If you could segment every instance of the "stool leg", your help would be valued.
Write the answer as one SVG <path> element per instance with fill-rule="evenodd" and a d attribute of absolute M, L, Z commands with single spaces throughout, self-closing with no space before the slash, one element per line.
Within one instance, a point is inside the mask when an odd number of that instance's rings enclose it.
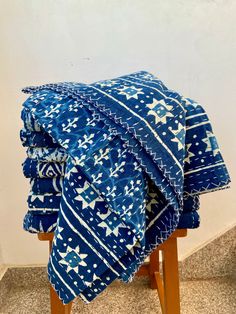
<path fill-rule="evenodd" d="M 158 294 L 162 311 L 163 314 L 165 313 L 164 304 L 164 292 L 163 281 L 160 274 L 159 263 L 159 251 L 157 248 L 150 256 L 149 271 L 150 283 L 151 289 L 157 289 Z"/>
<path fill-rule="evenodd" d="M 162 313 L 163 314 L 165 314 L 165 301 L 164 288 L 163 281 L 161 277 L 160 272 L 155 272 L 155 277 L 157 286 L 157 290 L 158 294 L 161 307 Z"/>
<path fill-rule="evenodd" d="M 162 264 L 163 262 L 163 272 L 164 290 L 165 310 L 165 314 L 180 314 L 180 301 L 179 284 L 178 263 L 177 242 L 177 238 L 168 238 L 168 245 L 166 245 L 162 252 L 163 259 Z"/>
<path fill-rule="evenodd" d="M 157 272 L 159 272 L 159 250 L 156 249 L 156 250 L 151 253 L 150 258 L 149 267 L 149 271 L 150 283 L 151 289 L 156 289 L 158 288 L 155 276 L 156 271 Z"/>
<path fill-rule="evenodd" d="M 51 314 L 71 314 L 72 302 L 68 303 L 70 304 L 64 305 L 62 302 L 59 298 L 53 287 L 50 284 L 50 300 L 51 310 Z M 52 245 L 52 241 L 49 241 L 49 251 L 51 252 Z"/>
<path fill-rule="evenodd" d="M 51 310 L 51 314 L 70 314 L 72 305 L 72 302 L 68 303 L 70 304 L 64 305 L 62 302 L 59 298 L 57 294 L 51 285 L 50 290 L 50 298 Z"/>

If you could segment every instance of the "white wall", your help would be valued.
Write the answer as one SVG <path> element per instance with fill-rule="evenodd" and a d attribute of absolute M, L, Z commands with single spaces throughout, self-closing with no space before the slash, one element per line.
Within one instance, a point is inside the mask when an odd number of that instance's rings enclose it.
<path fill-rule="evenodd" d="M 169 1 L 153 0 L 93 0 L 0 0 L 0 65 L 1 144 L 0 217 L 1 262 L 9 264 L 34 264 L 46 263 L 48 250 L 45 243 L 41 243 L 33 236 L 22 230 L 22 221 L 26 208 L 26 199 L 29 186 L 21 171 L 21 163 L 25 157 L 24 150 L 21 146 L 18 134 L 21 127 L 20 115 L 21 105 L 25 98 L 20 89 L 25 86 L 60 81 L 82 81 L 89 82 L 105 78 L 109 78 L 143 69 L 158 75 L 168 86 L 201 102 L 207 111 L 211 119 L 226 162 L 233 179 L 236 171 L 235 161 L 236 103 L 235 75 L 236 71 L 235 54 L 236 31 L 235 27 L 236 1 L 184 0 Z M 189 231 L 189 238 L 181 240 L 180 249 L 181 257 L 236 222 L 235 203 L 235 182 L 230 190 L 222 191 L 203 196 L 201 212 L 202 224 L 200 229 Z"/>

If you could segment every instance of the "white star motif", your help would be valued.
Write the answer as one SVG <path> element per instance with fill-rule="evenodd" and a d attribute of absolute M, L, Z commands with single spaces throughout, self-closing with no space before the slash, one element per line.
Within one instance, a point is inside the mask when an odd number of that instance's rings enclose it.
<path fill-rule="evenodd" d="M 207 146 L 205 151 L 208 152 L 212 151 L 213 152 L 213 156 L 216 156 L 220 151 L 215 137 L 211 131 L 206 131 L 206 133 L 207 137 L 202 139 L 202 140 Z"/>
<path fill-rule="evenodd" d="M 96 280 L 100 280 L 100 276 L 99 278 L 96 274 L 93 274 L 93 277 L 91 282 L 85 281 L 84 282 L 85 285 L 89 287 L 91 287 L 94 281 Z"/>
<path fill-rule="evenodd" d="M 190 164 L 190 158 L 195 156 L 196 155 L 189 150 L 192 145 L 191 142 L 190 144 L 186 144 L 186 151 L 187 149 L 186 158 L 185 157 L 184 162 L 186 162 Z"/>
<path fill-rule="evenodd" d="M 130 251 L 133 256 L 135 252 L 134 253 L 134 248 L 141 248 L 141 245 L 139 241 L 138 241 L 134 244 L 126 245 L 127 249 L 129 249 L 129 251 Z"/>
<path fill-rule="evenodd" d="M 126 228 L 126 226 L 122 224 L 117 225 L 115 228 L 110 228 L 105 221 L 102 222 L 97 225 L 100 227 L 105 228 L 106 232 L 106 236 L 108 236 L 113 233 L 116 237 L 119 235 L 119 228 Z"/>
<path fill-rule="evenodd" d="M 158 122 L 166 123 L 167 116 L 168 117 L 173 117 L 174 115 L 170 112 L 173 108 L 173 106 L 166 104 L 165 100 L 164 99 L 158 100 L 154 98 L 153 97 L 153 102 L 149 104 L 147 104 L 147 106 L 150 110 L 148 111 L 148 115 L 153 115 L 155 118 L 155 124 L 160 123 Z"/>
<path fill-rule="evenodd" d="M 99 85 L 101 87 L 111 87 L 116 84 L 117 84 L 117 82 L 112 80 L 105 80 L 107 81 L 102 81 L 95 84 Z"/>
<path fill-rule="evenodd" d="M 117 223 L 117 220 L 113 220 L 113 222 L 115 225 L 115 227 L 112 223 L 112 221 L 111 219 L 106 222 L 104 220 L 105 220 L 111 215 L 111 211 L 108 210 L 107 213 L 103 214 L 98 212 L 97 214 L 103 221 L 102 222 L 98 224 L 98 226 L 104 228 L 106 231 L 106 236 L 110 235 L 112 233 L 116 236 L 118 236 L 119 232 L 119 228 L 126 228 L 126 226 L 125 225 L 121 223 Z M 109 223 L 110 221 L 110 225 Z"/>
<path fill-rule="evenodd" d="M 87 266 L 86 262 L 83 260 L 89 255 L 87 254 L 82 254 L 81 255 L 79 246 L 78 246 L 74 249 L 69 246 L 68 245 L 66 252 L 59 252 L 59 255 L 63 258 L 58 262 L 63 265 L 64 265 L 68 266 L 67 267 L 66 271 L 68 272 L 72 270 L 74 270 L 77 274 L 79 271 L 79 266 Z"/>
<path fill-rule="evenodd" d="M 142 92 L 142 88 L 139 89 L 134 86 L 125 86 L 117 90 L 120 91 L 118 94 L 126 96 L 126 99 L 129 100 L 131 98 L 138 99 L 138 95 L 141 94 L 145 94 Z"/>
<path fill-rule="evenodd" d="M 171 141 L 177 143 L 178 147 L 178 151 L 179 150 L 183 149 L 184 146 L 183 146 L 185 134 L 185 127 L 180 123 L 178 123 L 178 128 L 175 130 L 171 128 L 169 128 L 171 131 L 175 136 L 175 138 L 173 139 L 171 139 Z"/>
<path fill-rule="evenodd" d="M 86 181 L 85 180 L 84 186 L 81 188 L 77 188 L 75 189 L 78 194 L 74 199 L 82 202 L 82 209 L 83 209 L 89 206 L 90 208 L 94 209 L 96 202 L 102 202 L 103 200 L 99 195 L 97 189 L 96 191 L 95 187 L 88 183 L 90 182 Z"/>
<path fill-rule="evenodd" d="M 65 229 L 62 227 L 58 226 L 57 231 L 57 238 L 61 240 L 63 239 L 61 235 L 61 232 Z"/>
<path fill-rule="evenodd" d="M 57 239 L 63 240 L 61 233 L 64 229 L 65 228 L 61 227 L 58 225 L 56 230 L 54 234 L 53 242 L 56 246 L 57 242 Z"/>

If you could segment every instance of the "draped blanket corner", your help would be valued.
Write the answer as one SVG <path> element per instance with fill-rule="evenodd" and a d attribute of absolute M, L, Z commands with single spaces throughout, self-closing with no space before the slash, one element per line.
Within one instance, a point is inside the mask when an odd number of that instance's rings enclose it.
<path fill-rule="evenodd" d="M 84 302 L 89 303 L 113 281 L 118 278 L 125 282 L 129 282 L 145 259 L 157 245 L 166 240 L 176 228 L 195 228 L 199 226 L 199 195 L 205 193 L 228 187 L 230 179 L 206 113 L 200 104 L 169 89 L 157 78 L 145 71 L 142 71 L 114 79 L 96 82 L 92 84 L 72 83 L 47 84 L 42 86 L 25 88 L 23 92 L 31 94 L 23 105 L 22 116 L 24 127 L 20 133 L 23 146 L 27 147 L 27 157 L 23 164 L 24 175 L 30 179 L 31 189 L 28 199 L 28 211 L 24 218 L 24 229 L 30 232 L 54 232 L 54 239 L 48 265 L 49 280 L 65 304 L 79 296 Z"/>

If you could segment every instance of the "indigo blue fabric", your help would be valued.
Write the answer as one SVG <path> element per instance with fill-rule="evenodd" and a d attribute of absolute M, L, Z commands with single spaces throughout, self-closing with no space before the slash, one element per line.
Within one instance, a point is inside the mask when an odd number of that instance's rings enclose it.
<path fill-rule="evenodd" d="M 29 158 L 28 158 L 24 161 L 23 166 L 23 172 L 25 177 L 28 178 L 51 178 L 56 177 L 63 176 L 65 171 L 65 163 L 51 162 L 42 162 Z"/>
<path fill-rule="evenodd" d="M 30 147 L 27 150 L 27 156 L 31 159 L 38 160 L 36 161 L 51 162 L 56 162 L 61 163 L 65 162 L 68 156 L 64 149 L 62 148 L 48 148 L 42 147 L 44 148 L 38 147 L 39 148 L 33 147 L 34 148 Z"/>
<path fill-rule="evenodd" d="M 26 216 L 24 225 L 24 229 L 33 233 L 46 232 L 53 232 L 56 226 L 55 223 L 57 219 L 58 213 L 60 207 L 61 195 L 62 187 L 61 186 L 63 177 L 56 177 L 54 178 L 36 178 L 32 179 L 31 184 L 31 193 L 28 198 L 28 206 L 29 210 Z M 178 228 L 188 228 L 190 229 L 199 227 L 200 221 L 199 213 L 195 212 L 199 209 L 199 195 L 189 195 L 184 198 L 183 203 L 183 208 L 178 225 Z M 149 209 L 152 205 L 153 200 L 147 207 Z M 54 215 L 47 215 L 50 213 L 54 213 Z"/>
<path fill-rule="evenodd" d="M 183 212 L 197 211 L 199 209 L 200 205 L 199 195 L 195 194 L 193 195 L 185 195 L 183 199 Z"/>
<path fill-rule="evenodd" d="M 30 182 L 31 186 L 31 189 L 32 193 L 37 194 L 43 194 L 47 193 L 54 194 L 60 193 L 62 192 L 63 176 L 56 176 L 58 177 L 48 178 L 31 178 Z"/>
<path fill-rule="evenodd" d="M 59 147 L 59 145 L 53 141 L 53 140 L 47 133 L 43 132 L 37 132 L 24 129 L 23 128 L 20 132 L 20 138 L 23 146 L 26 147 L 38 147 L 36 148 L 45 147 Z"/>
<path fill-rule="evenodd" d="M 58 209 L 60 206 L 61 197 L 61 193 L 55 194 L 51 194 L 47 193 L 49 194 L 30 194 L 28 197 L 28 207 L 32 209 L 45 208 L 54 208 Z"/>
<path fill-rule="evenodd" d="M 200 224 L 200 217 L 198 212 L 196 211 L 192 211 L 183 213 L 182 214 L 179 221 L 178 226 L 179 229 L 191 229 L 198 228 Z"/>
<path fill-rule="evenodd" d="M 57 225 L 58 213 L 56 212 L 48 214 L 43 213 L 37 214 L 39 213 L 33 213 L 29 211 L 28 211 L 24 217 L 23 224 L 23 228 L 29 232 L 32 233 L 38 233 L 43 232 L 41 233 L 48 232 L 53 232 L 55 229 Z"/>
<path fill-rule="evenodd" d="M 33 211 L 32 210 L 28 210 L 24 218 L 24 222 L 23 226 L 25 230 L 34 233 L 38 233 L 42 232 L 46 233 L 53 232 L 56 228 L 56 223 L 58 216 L 59 208 L 50 211 L 46 211 L 42 208 L 38 208 Z M 200 223 L 200 217 L 198 211 L 192 211 L 188 212 L 182 212 L 179 221 L 177 228 L 180 229 L 194 229 L 199 227 Z"/>
<path fill-rule="evenodd" d="M 155 247 L 167 239 L 180 223 L 183 228 L 184 222 L 192 228 L 199 222 L 197 210 L 199 206 L 199 194 L 209 192 L 228 187 L 230 179 L 206 113 L 200 104 L 169 89 L 158 79 L 146 72 L 142 71 L 115 79 L 97 82 L 90 85 L 78 83 L 61 83 L 25 88 L 24 92 L 32 94 L 23 105 L 22 116 L 25 130 L 32 132 L 45 133 L 66 152 L 64 161 L 59 163 L 52 150 L 30 150 L 23 168 L 25 176 L 33 178 L 32 185 L 34 201 L 31 196 L 28 203 L 36 205 L 27 214 L 24 221 L 24 227 L 32 232 L 38 228 L 42 230 L 54 230 L 47 221 L 40 221 L 38 207 L 44 205 L 36 198 L 46 194 L 41 179 L 50 187 L 50 195 L 43 197 L 46 203 L 57 193 L 53 189 L 53 183 L 49 179 L 63 177 L 59 208 L 55 229 L 54 241 L 48 265 L 49 280 L 64 303 L 68 303 L 78 295 L 86 303 L 91 301 L 113 281 L 118 278 L 125 282 L 129 282 L 145 259 Z M 40 207 L 45 213 L 44 217 L 55 214 L 50 211 L 51 206 Z M 183 207 L 191 209 L 183 213 Z"/>

